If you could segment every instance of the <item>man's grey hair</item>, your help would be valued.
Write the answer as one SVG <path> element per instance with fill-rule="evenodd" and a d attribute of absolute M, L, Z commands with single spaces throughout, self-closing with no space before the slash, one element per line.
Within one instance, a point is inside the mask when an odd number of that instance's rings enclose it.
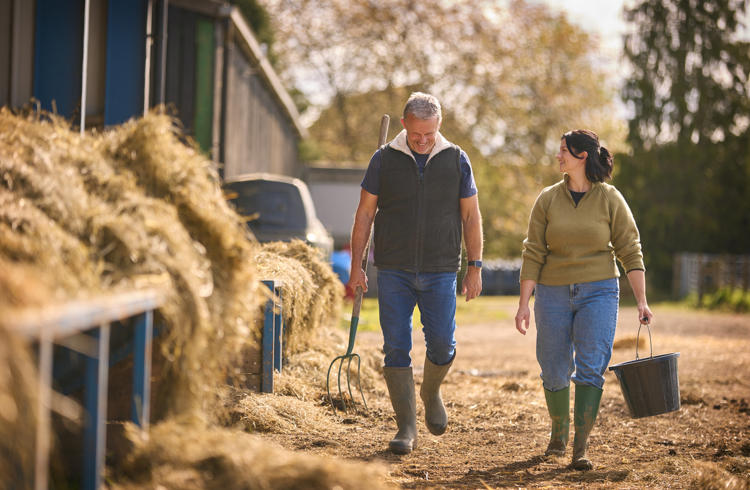
<path fill-rule="evenodd" d="M 432 95 L 420 92 L 413 92 L 409 97 L 404 108 L 403 117 L 406 118 L 409 113 L 420 119 L 425 120 L 437 117 L 439 122 L 442 119 L 440 103 L 436 97 Z"/>

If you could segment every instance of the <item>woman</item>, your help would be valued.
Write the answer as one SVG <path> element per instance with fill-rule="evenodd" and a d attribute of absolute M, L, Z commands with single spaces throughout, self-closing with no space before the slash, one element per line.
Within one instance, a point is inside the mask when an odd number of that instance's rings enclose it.
<path fill-rule="evenodd" d="M 576 130 L 563 134 L 557 158 L 564 180 L 542 190 L 533 207 L 524 244 L 519 307 L 515 318 L 516 328 L 524 335 L 528 329 L 530 317 L 529 302 L 531 294 L 535 291 L 534 313 L 537 330 L 536 352 L 552 427 L 550 441 L 545 455 L 563 456 L 569 437 L 569 405 L 570 379 L 575 383 L 574 427 L 575 433 L 571 467 L 580 470 L 591 470 L 593 465 L 586 455 L 588 438 L 598 412 L 604 381 L 603 375 L 610 360 L 618 313 L 619 293 L 617 258 L 625 270 L 637 302 L 638 320 L 649 324 L 653 317 L 646 300 L 645 273 L 638 229 L 626 201 L 615 187 L 603 182 L 611 178 L 613 164 L 610 152 L 600 145 L 596 134 L 587 130 Z"/>

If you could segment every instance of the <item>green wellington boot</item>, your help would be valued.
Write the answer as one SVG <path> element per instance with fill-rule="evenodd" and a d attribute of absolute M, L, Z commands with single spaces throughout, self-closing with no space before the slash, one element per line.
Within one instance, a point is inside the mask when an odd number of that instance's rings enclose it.
<path fill-rule="evenodd" d="M 570 412 L 570 387 L 565 388 L 554 392 L 544 389 L 547 406 L 551 421 L 551 431 L 550 440 L 544 455 L 551 456 L 560 456 L 564 455 L 569 438 Z"/>
<path fill-rule="evenodd" d="M 416 422 L 416 406 L 414 381 L 411 367 L 384 367 L 384 374 L 392 405 L 395 413 L 398 430 L 397 434 L 389 444 L 389 449 L 396 454 L 409 454 L 416 446 L 417 433 Z"/>
<path fill-rule="evenodd" d="M 574 421 L 575 432 L 573 448 L 573 455 L 571 467 L 577 470 L 591 470 L 593 466 L 592 462 L 586 456 L 589 436 L 597 416 L 603 391 L 596 387 L 588 385 L 576 385 L 575 392 Z"/>
<path fill-rule="evenodd" d="M 437 365 L 433 363 L 425 356 L 423 382 L 420 389 L 420 396 L 423 401 L 425 408 L 425 422 L 428 429 L 433 435 L 441 435 L 446 431 L 448 420 L 447 414 L 440 393 L 440 386 L 452 364 L 453 360 L 444 365 Z"/>

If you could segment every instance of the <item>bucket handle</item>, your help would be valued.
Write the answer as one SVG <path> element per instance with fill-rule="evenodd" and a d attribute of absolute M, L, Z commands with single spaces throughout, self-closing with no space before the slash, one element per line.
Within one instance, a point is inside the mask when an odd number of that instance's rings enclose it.
<path fill-rule="evenodd" d="M 639 338 L 641 327 L 645 325 L 647 328 L 649 337 L 650 357 L 653 357 L 653 347 L 651 335 L 650 327 L 648 323 L 639 323 L 639 326 L 637 334 L 636 345 L 636 360 L 640 359 L 639 358 L 638 352 L 639 342 Z"/>

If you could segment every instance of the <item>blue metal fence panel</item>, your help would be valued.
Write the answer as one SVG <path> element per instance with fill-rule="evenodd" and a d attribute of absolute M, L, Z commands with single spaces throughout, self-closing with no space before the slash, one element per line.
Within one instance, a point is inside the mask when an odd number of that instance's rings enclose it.
<path fill-rule="evenodd" d="M 161 304 L 163 297 L 157 291 L 139 291 L 69 303 L 58 307 L 12 313 L 2 318 L 0 322 L 17 333 L 39 342 L 39 363 L 40 377 L 34 487 L 41 490 L 48 487 L 48 471 L 50 439 L 50 413 L 54 366 L 53 343 L 62 345 L 74 355 L 69 359 L 82 358 L 84 398 L 85 415 L 83 441 L 82 489 L 95 489 L 101 487 L 105 460 L 108 381 L 111 341 L 111 325 L 124 329 L 126 319 L 136 316 L 134 340 L 130 345 L 134 350 L 133 391 L 134 421 L 146 429 L 149 417 L 149 404 L 153 310 Z M 62 359 L 72 370 L 76 362 L 66 362 Z"/>

